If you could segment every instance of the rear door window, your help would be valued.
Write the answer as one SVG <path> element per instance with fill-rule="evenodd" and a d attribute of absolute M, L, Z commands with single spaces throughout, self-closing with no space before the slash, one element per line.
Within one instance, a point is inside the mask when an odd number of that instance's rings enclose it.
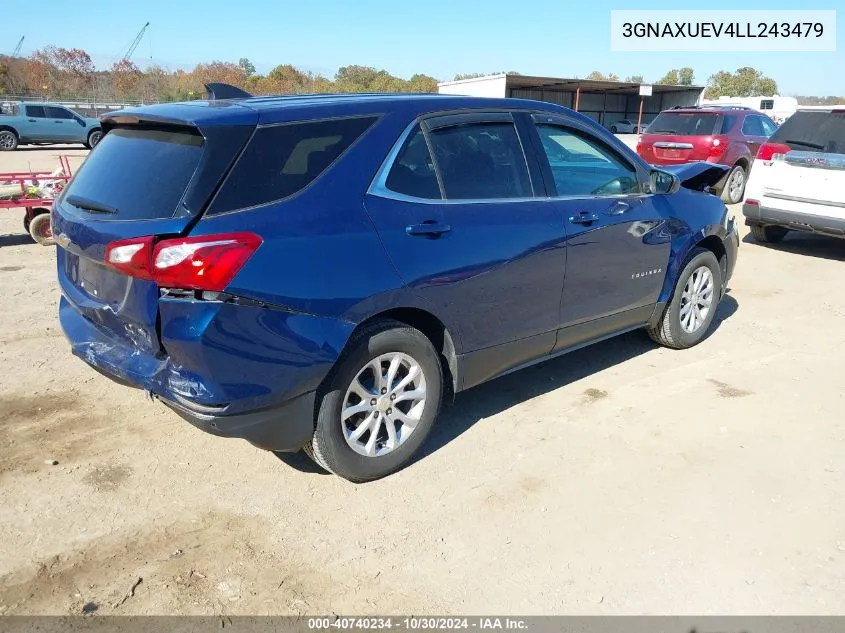
<path fill-rule="evenodd" d="M 513 122 L 479 122 L 438 128 L 429 131 L 429 138 L 440 175 L 446 199 L 506 199 L 532 197 L 533 193 L 526 160 Z"/>
<path fill-rule="evenodd" d="M 770 138 L 771 141 L 785 144 L 795 151 L 821 152 L 845 154 L 845 110 L 838 111 L 798 111 L 793 114 L 780 126 L 776 130 Z"/>
<path fill-rule="evenodd" d="M 761 121 L 761 117 L 757 116 L 747 116 L 745 119 L 741 130 L 743 135 L 748 136 L 765 136 Z"/>
<path fill-rule="evenodd" d="M 28 105 L 26 107 L 26 116 L 33 118 L 46 118 L 45 108 L 44 106 Z"/>
<path fill-rule="evenodd" d="M 203 154 L 203 138 L 197 133 L 186 131 L 116 128 L 107 133 L 73 178 L 62 199 L 62 204 L 76 208 L 83 212 L 96 213 L 102 220 L 126 220 L 167 218 L 174 215 Z"/>
<path fill-rule="evenodd" d="M 52 106 L 45 106 L 46 113 L 46 117 L 54 119 L 73 119 L 74 117 L 72 113 L 64 108 Z"/>
<path fill-rule="evenodd" d="M 427 199 L 440 199 L 441 195 L 432 159 L 422 130 L 417 126 L 403 145 L 390 170 L 385 185 L 391 191 L 413 197 Z"/>
<path fill-rule="evenodd" d="M 705 136 L 714 134 L 720 115 L 713 113 L 683 112 L 661 112 L 649 126 L 648 133 L 653 134 L 666 134 L 690 136 Z"/>
<path fill-rule="evenodd" d="M 247 146 L 210 207 L 209 214 L 219 213 L 258 206 L 287 198 L 299 192 L 312 183 L 325 171 L 376 121 L 378 117 L 356 117 L 350 118 L 291 123 L 259 127 Z"/>

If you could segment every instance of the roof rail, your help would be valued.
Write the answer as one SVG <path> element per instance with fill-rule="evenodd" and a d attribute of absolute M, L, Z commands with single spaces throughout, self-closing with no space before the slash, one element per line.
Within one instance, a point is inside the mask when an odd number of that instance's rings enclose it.
<path fill-rule="evenodd" d="M 209 100 L 234 99 L 241 99 L 250 98 L 254 95 L 252 95 L 241 89 L 225 83 L 215 82 L 205 84 Z"/>
<path fill-rule="evenodd" d="M 730 110 L 752 110 L 752 108 L 746 106 L 728 105 L 717 105 L 703 105 L 683 106 L 677 105 L 670 108 L 671 110 L 686 109 L 707 109 Z"/>

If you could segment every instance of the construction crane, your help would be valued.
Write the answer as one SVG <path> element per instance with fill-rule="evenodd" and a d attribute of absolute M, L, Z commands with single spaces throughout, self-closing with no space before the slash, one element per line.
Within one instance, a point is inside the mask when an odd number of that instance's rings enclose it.
<path fill-rule="evenodd" d="M 129 61 L 132 55 L 136 49 L 140 42 L 143 36 L 150 24 L 151 23 L 147 22 L 138 33 L 128 50 L 124 56 L 122 61 Z"/>
<path fill-rule="evenodd" d="M 18 42 L 16 46 L 11 55 L 13 57 L 17 57 L 20 53 L 25 36 L 22 36 Z"/>

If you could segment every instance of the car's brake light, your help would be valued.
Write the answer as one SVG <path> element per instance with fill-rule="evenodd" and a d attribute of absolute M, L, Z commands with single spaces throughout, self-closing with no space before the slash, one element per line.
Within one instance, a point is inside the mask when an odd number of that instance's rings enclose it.
<path fill-rule="evenodd" d="M 129 276 L 145 279 L 151 279 L 153 244 L 154 236 L 115 241 L 107 245 L 105 253 L 105 263 Z"/>
<path fill-rule="evenodd" d="M 718 157 L 723 155 L 727 149 L 728 145 L 728 141 L 726 137 L 714 137 L 711 142 L 711 146 L 709 150 L 709 155 L 712 157 Z"/>
<path fill-rule="evenodd" d="M 745 202 L 746 205 L 755 206 L 759 206 L 759 201 L 758 201 L 754 199 L 746 199 Z"/>
<path fill-rule="evenodd" d="M 788 145 L 780 143 L 770 142 L 765 142 L 758 151 L 757 159 L 764 161 L 770 161 L 775 159 L 775 156 L 782 156 L 788 153 L 791 149 Z"/>
<path fill-rule="evenodd" d="M 243 232 L 162 240 L 154 243 L 154 237 L 149 236 L 110 243 L 106 248 L 105 260 L 108 265 L 130 276 L 155 281 L 160 287 L 214 291 L 219 292 L 224 290 L 242 267 L 262 243 L 262 239 L 255 234 Z"/>

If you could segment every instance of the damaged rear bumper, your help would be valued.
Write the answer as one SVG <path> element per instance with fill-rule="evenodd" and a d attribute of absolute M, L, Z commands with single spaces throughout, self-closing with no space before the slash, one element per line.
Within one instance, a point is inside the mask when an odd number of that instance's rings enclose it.
<path fill-rule="evenodd" d="M 315 390 L 294 398 L 279 407 L 246 413 L 226 415 L 225 409 L 213 410 L 208 407 L 199 408 L 152 394 L 159 400 L 192 425 L 208 433 L 223 437 L 243 439 L 262 449 L 283 452 L 298 451 L 310 441 L 314 430 Z"/>
<path fill-rule="evenodd" d="M 313 434 L 315 391 L 333 365 L 354 326 L 339 320 L 263 308 L 204 302 L 162 302 L 162 341 L 166 350 L 155 355 L 141 349 L 131 341 L 88 319 L 63 294 L 59 308 L 60 322 L 75 355 L 115 382 L 147 391 L 194 426 L 214 435 L 244 439 L 264 449 L 278 451 L 295 451 L 307 444 Z"/>

